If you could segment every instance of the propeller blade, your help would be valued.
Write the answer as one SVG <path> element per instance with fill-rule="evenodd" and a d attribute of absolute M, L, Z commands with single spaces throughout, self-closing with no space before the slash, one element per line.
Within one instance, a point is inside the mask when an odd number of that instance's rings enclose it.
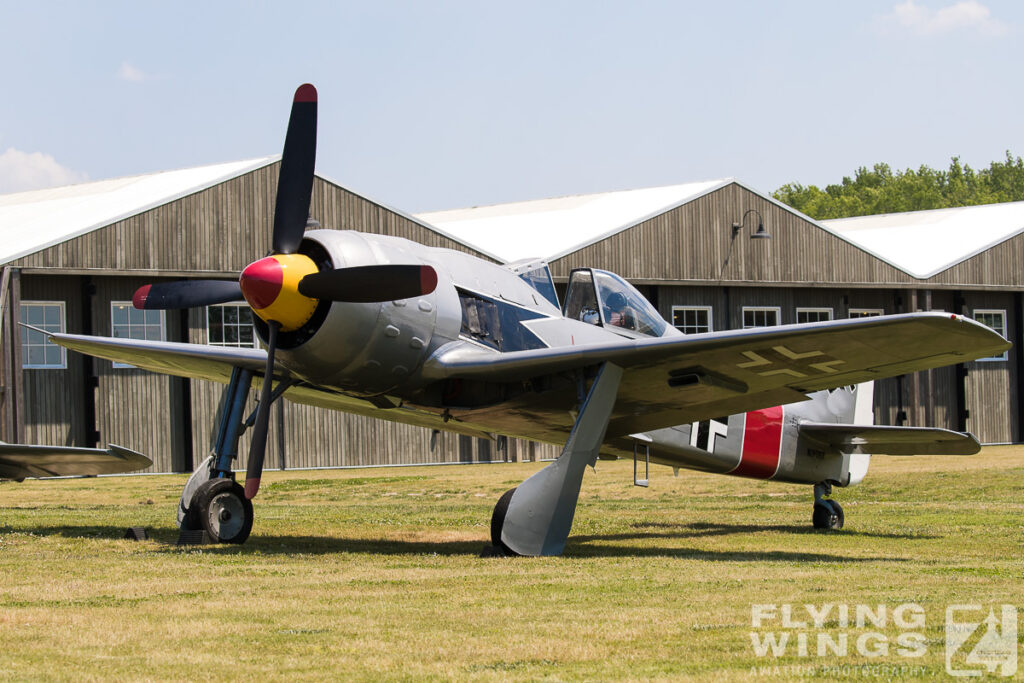
<path fill-rule="evenodd" d="M 315 166 L 317 121 L 317 92 L 314 86 L 305 83 L 295 91 L 280 168 L 274 220 L 272 244 L 274 253 L 289 254 L 294 253 L 300 245 L 309 213 Z"/>
<path fill-rule="evenodd" d="M 359 303 L 369 303 L 405 299 L 432 293 L 437 286 L 437 274 L 433 267 L 414 265 L 374 265 L 343 268 L 306 275 L 298 284 L 298 291 L 306 297 L 342 302 Z"/>
<path fill-rule="evenodd" d="M 179 309 L 203 306 L 239 300 L 243 299 L 240 284 L 236 281 L 216 280 L 186 280 L 177 282 L 157 283 L 143 286 L 136 291 L 132 298 L 133 306 L 137 309 Z"/>
<path fill-rule="evenodd" d="M 275 321 L 268 321 L 269 331 L 267 361 L 256 418 L 253 431 L 246 474 L 244 492 L 246 499 L 253 499 L 259 490 L 265 456 L 268 428 L 271 391 L 273 377 L 274 361 L 278 329 L 281 325 Z"/>

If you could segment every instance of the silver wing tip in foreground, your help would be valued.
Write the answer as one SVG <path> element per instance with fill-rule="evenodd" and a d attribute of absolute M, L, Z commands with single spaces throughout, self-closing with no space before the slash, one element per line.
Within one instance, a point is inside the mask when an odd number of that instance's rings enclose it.
<path fill-rule="evenodd" d="M 107 449 L 0 443 L 0 479 L 21 480 L 27 478 L 65 476 L 84 476 L 127 473 L 145 469 L 152 465 L 152 460 L 143 454 L 111 443 Z"/>

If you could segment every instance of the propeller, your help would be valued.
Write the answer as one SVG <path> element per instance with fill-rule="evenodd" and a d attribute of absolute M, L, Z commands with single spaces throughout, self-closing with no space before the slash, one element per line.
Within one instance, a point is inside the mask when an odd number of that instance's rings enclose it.
<path fill-rule="evenodd" d="M 317 90 L 310 84 L 303 84 L 295 91 L 280 167 L 272 237 L 273 251 L 286 257 L 296 252 L 302 240 L 309 214 L 315 168 L 317 113 Z M 246 475 L 245 495 L 248 500 L 254 498 L 259 490 L 265 456 L 276 346 L 281 323 L 276 317 L 266 316 L 269 328 L 267 354 L 267 361 L 251 443 Z M 279 265 L 283 286 L 287 261 L 275 258 Z M 299 261 L 315 268 L 310 259 L 298 255 L 290 261 Z M 245 287 L 245 273 L 253 269 L 254 264 L 249 266 L 240 278 L 240 284 Z M 265 263 L 268 258 L 255 263 Z M 272 303 L 262 310 L 271 308 Z"/>
<path fill-rule="evenodd" d="M 291 254 L 297 251 L 302 239 L 308 217 L 314 177 L 317 125 L 317 91 L 313 85 L 305 84 L 296 89 L 287 131 L 280 169 L 274 218 L 272 243 L 274 253 Z"/>
<path fill-rule="evenodd" d="M 272 254 L 250 264 L 240 274 L 238 282 L 211 280 L 193 280 L 145 285 L 134 294 L 133 303 L 138 309 L 175 309 L 224 303 L 244 298 L 256 314 L 269 325 L 266 366 L 252 436 L 244 490 L 247 499 L 255 497 L 259 489 L 265 456 L 276 350 L 279 334 L 298 330 L 312 318 L 320 301 L 367 303 L 405 299 L 433 292 L 437 284 L 437 273 L 432 267 L 417 265 L 377 265 L 348 267 L 321 272 L 312 259 L 298 251 L 307 227 L 319 225 L 309 217 L 315 166 L 317 126 L 317 92 L 314 86 L 305 83 L 295 91 L 280 166 L 272 233 Z"/>
<path fill-rule="evenodd" d="M 176 282 L 150 284 L 139 288 L 133 296 L 133 306 L 137 309 L 178 309 L 222 303 L 238 300 L 243 295 L 238 281 L 210 280 L 188 280 Z"/>
<path fill-rule="evenodd" d="M 317 91 L 312 84 L 303 84 L 295 91 L 280 167 L 272 236 L 273 253 L 288 255 L 295 253 L 300 245 L 307 223 L 314 179 L 316 149 Z M 133 305 L 139 309 L 176 309 L 210 305 L 242 299 L 242 290 L 237 283 L 213 280 L 187 280 L 176 282 L 146 285 L 137 290 L 133 297 Z"/>

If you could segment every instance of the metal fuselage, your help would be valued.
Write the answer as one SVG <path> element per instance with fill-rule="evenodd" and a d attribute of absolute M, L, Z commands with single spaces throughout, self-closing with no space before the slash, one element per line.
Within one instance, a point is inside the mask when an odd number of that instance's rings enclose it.
<path fill-rule="evenodd" d="M 822 423 L 871 425 L 873 421 L 872 407 L 873 385 L 867 384 L 811 393 L 808 401 L 657 430 L 646 434 L 652 441 L 652 447 L 663 453 L 670 453 L 687 462 L 689 469 L 759 479 L 803 483 L 831 482 L 841 486 L 855 485 L 865 477 L 870 456 L 866 454 L 832 452 L 801 434 L 800 425 L 804 423 Z"/>
<path fill-rule="evenodd" d="M 400 238 L 349 231 L 317 230 L 307 232 L 301 249 L 324 269 L 381 264 L 430 265 L 438 272 L 438 285 L 432 293 L 412 299 L 379 303 L 322 303 L 305 328 L 279 338 L 278 362 L 307 383 L 372 400 L 391 400 L 477 425 L 483 434 L 522 436 L 515 419 L 532 420 L 527 404 L 537 399 L 516 386 L 440 381 L 426 373 L 424 364 L 434 354 L 457 345 L 495 352 L 528 348 L 560 347 L 646 337 L 636 332 L 610 325 L 604 317 L 585 321 L 564 315 L 562 309 L 524 279 L 514 266 L 498 265 L 462 252 L 425 246 Z M 620 457 L 631 454 L 633 441 L 650 444 L 653 462 L 703 471 L 803 483 L 832 481 L 842 486 L 859 482 L 867 468 L 867 457 L 821 452 L 799 438 L 799 421 L 851 422 L 858 393 L 850 388 L 814 394 L 811 401 L 666 428 L 624 438 L 609 439 L 601 454 Z M 553 379 L 547 393 L 564 406 L 568 425 L 576 389 L 570 380 Z M 870 397 L 859 391 L 862 418 L 870 415 Z M 681 335 L 675 328 L 665 325 L 659 336 Z M 508 419 L 494 419 L 497 414 L 508 414 Z"/>

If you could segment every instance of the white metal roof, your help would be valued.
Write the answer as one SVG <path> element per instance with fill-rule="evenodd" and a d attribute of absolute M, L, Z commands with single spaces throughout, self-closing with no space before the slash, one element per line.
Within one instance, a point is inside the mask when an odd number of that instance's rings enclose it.
<path fill-rule="evenodd" d="M 416 214 L 417 218 L 437 228 L 466 245 L 506 263 L 534 257 L 553 260 L 622 231 L 728 184 L 733 179 L 720 179 L 710 181 L 635 190 L 610 192 Z"/>
<path fill-rule="evenodd" d="M 819 221 L 825 228 L 883 260 L 917 278 L 926 279 L 1023 232 L 1024 228 L 1024 202 L 1006 203 L 868 216 Z"/>
<path fill-rule="evenodd" d="M 0 265 L 106 226 L 128 217 L 207 188 L 274 162 L 278 156 L 163 172 L 4 195 L 0 195 Z"/>

